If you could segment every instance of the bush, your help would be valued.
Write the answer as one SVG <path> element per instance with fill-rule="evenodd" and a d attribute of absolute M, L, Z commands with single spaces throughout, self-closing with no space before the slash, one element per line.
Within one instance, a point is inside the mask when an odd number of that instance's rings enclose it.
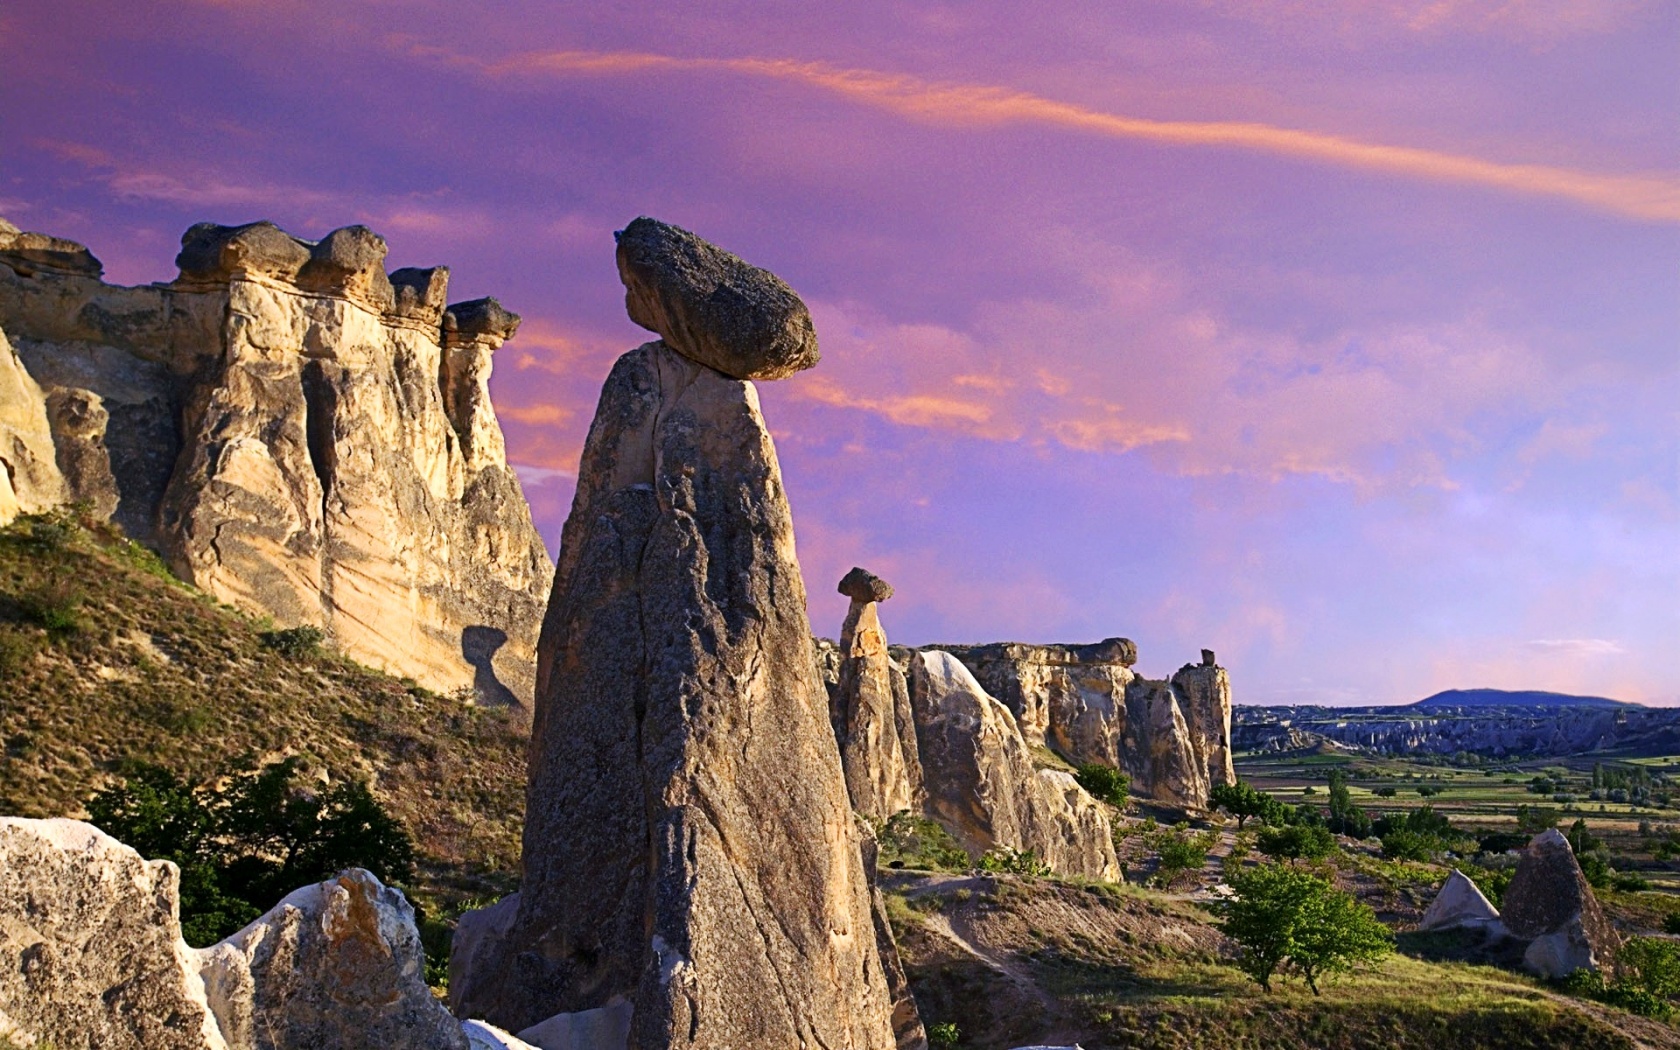
<path fill-rule="evenodd" d="M 1382 853 L 1387 858 L 1427 862 L 1442 848 L 1442 841 L 1434 836 L 1426 835 L 1400 828 L 1393 831 L 1381 838 Z"/>
<path fill-rule="evenodd" d="M 1671 1000 L 1680 993 L 1680 944 L 1656 938 L 1632 937 L 1624 943 L 1617 956 L 1617 974 L 1613 981 L 1606 982 L 1602 973 L 1582 969 L 1570 974 L 1561 982 L 1564 989 L 1572 994 L 1599 1000 L 1640 1015 L 1669 1020 L 1676 1012 Z"/>
<path fill-rule="evenodd" d="M 1093 797 L 1122 809 L 1126 806 L 1130 783 L 1130 776 L 1104 764 L 1093 763 L 1080 766 L 1075 775 L 1077 782 Z"/>
<path fill-rule="evenodd" d="M 1421 797 L 1431 797 L 1437 795 L 1441 792 L 1441 788 L 1436 786 L 1426 785 L 1419 785 L 1416 789 L 1417 794 Z"/>
<path fill-rule="evenodd" d="M 893 815 L 878 833 L 881 866 L 896 869 L 908 867 L 923 870 L 962 872 L 972 868 L 971 858 L 936 821 L 918 816 L 907 810 Z"/>
<path fill-rule="evenodd" d="M 264 632 L 259 636 L 263 644 L 285 656 L 298 657 L 313 654 L 318 650 L 325 638 L 325 634 L 321 628 L 311 625 L 303 625 L 293 628 Z"/>
<path fill-rule="evenodd" d="M 1281 827 L 1266 827 L 1260 831 L 1257 842 L 1257 848 L 1270 857 L 1283 859 L 1319 859 L 1329 855 L 1335 848 L 1335 837 L 1327 827 L 1316 825 L 1294 824 Z"/>
<path fill-rule="evenodd" d="M 406 830 L 372 796 L 365 784 L 351 780 L 310 790 L 298 782 L 298 758 L 289 758 L 258 769 L 235 772 L 221 790 L 187 785 L 165 768 L 134 765 L 123 782 L 97 794 L 86 804 L 93 823 L 150 859 L 167 859 L 180 866 L 182 931 L 189 944 L 202 947 L 233 933 L 295 888 L 330 877 L 349 867 L 364 867 L 385 882 L 403 882 L 413 873 L 414 849 Z"/>
<path fill-rule="evenodd" d="M 1156 882 L 1164 888 L 1170 888 L 1189 872 L 1200 870 L 1206 863 L 1208 853 L 1218 839 L 1217 832 L 1209 831 L 1198 834 L 1190 831 L 1187 822 L 1153 832 L 1149 843 L 1158 855 L 1158 865 L 1155 875 Z"/>
<path fill-rule="evenodd" d="M 1248 784 L 1239 781 L 1233 784 L 1216 785 L 1210 794 L 1210 803 L 1213 808 L 1224 810 L 1237 818 L 1239 831 L 1248 818 L 1255 817 L 1267 824 L 1282 824 L 1287 820 L 1288 808 L 1270 795 L 1256 790 Z"/>
<path fill-rule="evenodd" d="M 1397 789 L 1392 786 L 1382 786 L 1374 789 L 1373 794 L 1379 797 L 1388 798 L 1394 798 L 1397 794 Z"/>
<path fill-rule="evenodd" d="M 1670 913 L 1664 917 L 1663 924 L 1663 931 L 1668 934 L 1673 935 L 1680 935 L 1680 913 Z"/>
<path fill-rule="evenodd" d="M 79 632 L 86 626 L 82 613 L 83 593 L 68 581 L 60 580 L 49 584 L 25 596 L 21 603 L 23 611 L 30 621 L 45 630 L 52 639 L 59 640 Z"/>
<path fill-rule="evenodd" d="M 1028 850 L 1022 851 L 1009 846 L 999 846 L 987 851 L 980 860 L 979 867 L 982 871 L 1014 874 L 1032 877 L 1044 877 L 1051 874 L 1050 868 L 1038 859 L 1034 851 Z"/>
<path fill-rule="evenodd" d="M 1282 864 L 1270 863 L 1231 876 L 1229 882 L 1236 896 L 1221 905 L 1223 931 L 1240 946 L 1237 966 L 1269 993 L 1272 980 L 1286 964 L 1301 975 L 1317 996 L 1319 978 L 1377 961 L 1391 949 L 1392 937 L 1370 909 L 1319 876 Z"/>
<path fill-rule="evenodd" d="M 949 1048 L 958 1047 L 960 1040 L 960 1031 L 957 1025 L 951 1022 L 943 1022 L 931 1025 L 928 1029 L 928 1037 L 930 1045 L 934 1047 Z"/>

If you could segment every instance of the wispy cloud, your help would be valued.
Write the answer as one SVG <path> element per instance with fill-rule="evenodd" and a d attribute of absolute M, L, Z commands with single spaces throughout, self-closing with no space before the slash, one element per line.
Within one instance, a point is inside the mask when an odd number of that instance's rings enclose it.
<path fill-rule="evenodd" d="M 1592 638 L 1581 639 L 1542 639 L 1527 641 L 1526 646 L 1531 649 L 1549 653 L 1593 656 L 1622 654 L 1627 651 L 1623 645 L 1616 640 Z"/>
<path fill-rule="evenodd" d="M 408 43 L 409 52 L 493 76 L 624 76 L 654 72 L 719 72 L 798 83 L 904 116 L 948 126 L 1034 124 L 1120 139 L 1149 141 L 1170 145 L 1244 149 L 1399 176 L 1480 186 L 1500 191 L 1555 198 L 1636 220 L 1680 223 L 1680 183 L 1660 175 L 1607 174 L 1542 164 L 1510 163 L 1425 148 L 1363 141 L 1339 135 L 1252 122 L 1160 120 L 1114 113 L 1001 86 L 934 82 L 907 75 L 780 58 L 687 58 L 646 52 L 566 50 L 523 53 L 490 63 L 438 48 Z"/>

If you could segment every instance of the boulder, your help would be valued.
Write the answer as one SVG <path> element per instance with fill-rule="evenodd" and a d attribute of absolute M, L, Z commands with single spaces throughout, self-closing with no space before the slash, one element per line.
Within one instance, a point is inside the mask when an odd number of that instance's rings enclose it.
<path fill-rule="evenodd" d="M 145 861 L 137 852 L 86 823 L 64 819 L 38 820 L 0 816 L 0 1043 L 22 1047 L 51 1045 L 56 1050 L 227 1050 L 198 974 L 196 954 L 181 940 L 179 920 L 179 870 L 167 861 Z"/>
<path fill-rule="evenodd" d="M 246 928 L 202 952 L 204 987 L 230 1050 L 365 1050 L 467 1050 L 468 1041 L 461 1026 L 431 994 L 425 980 L 424 957 L 412 909 L 400 891 L 383 885 L 369 872 L 353 868 L 334 879 L 300 888 Z"/>
<path fill-rule="evenodd" d="M 882 821 L 903 810 L 919 810 L 924 787 L 906 678 L 890 658 L 877 604 L 892 594 L 892 588 L 879 578 L 855 568 L 841 582 L 839 591 L 852 597 L 839 642 L 840 659 L 836 687 L 832 693 L 830 714 L 839 747 L 852 809 L 873 820 Z"/>
<path fill-rule="evenodd" d="M 686 230 L 642 216 L 617 234 L 617 264 L 626 292 L 626 308 L 632 322 L 658 334 L 670 349 L 735 379 L 778 379 L 816 365 L 820 357 L 815 330 L 807 307 L 787 284 L 770 272 L 750 265 Z"/>
<path fill-rule="evenodd" d="M 1549 978 L 1560 978 L 1579 969 L 1603 970 L 1611 968 L 1621 940 L 1598 904 L 1565 836 L 1553 828 L 1535 836 L 1524 850 L 1503 899 L 1504 907 L 1500 917 L 1509 935 L 1530 942 L 1524 954 L 1524 964 L 1530 971 Z"/>
<path fill-rule="evenodd" d="M 34 273 L 45 271 L 49 273 L 97 278 L 103 273 L 102 264 L 86 247 L 76 242 L 43 234 L 23 231 L 0 218 L 0 259 L 12 268 Z"/>
<path fill-rule="evenodd" d="M 230 227 L 201 223 L 184 234 L 175 283 L 127 288 L 104 284 L 88 273 L 28 263 L 0 248 L 0 321 L 25 371 L 43 395 L 62 492 L 50 502 L 78 501 L 164 554 L 177 574 L 218 599 L 285 626 L 316 625 L 346 654 L 443 692 L 469 691 L 482 703 L 528 708 L 534 691 L 535 647 L 552 566 L 507 457 L 487 388 L 492 355 L 517 325 L 517 317 L 488 299 L 445 307 L 447 270 L 400 270 L 396 283 L 384 276 L 385 241 L 366 227 L 343 227 L 315 243 L 291 236 L 269 222 Z M 0 458 L 17 466 L 5 440 L 14 410 L 41 399 L 9 396 L 8 354 L 0 350 Z M 0 493 L 0 518 L 19 499 Z"/>
<path fill-rule="evenodd" d="M 524 834 L 524 875 L 515 920 L 493 953 L 481 948 L 455 1003 L 457 1011 L 520 1033 L 555 1016 L 629 1006 L 631 1048 L 819 1046 L 882 1050 L 893 1047 L 892 1000 L 874 935 L 870 892 L 816 665 L 785 489 L 755 389 L 654 341 L 622 356 L 608 376 L 585 447 L 541 639 Z"/>
<path fill-rule="evenodd" d="M 1010 710 L 986 693 L 959 659 L 938 650 L 922 650 L 911 659 L 910 688 L 927 796 L 927 814 L 940 822 L 975 858 L 998 846 L 1032 852 L 1056 874 L 1114 881 L 1120 877 L 1108 820 L 1101 807 L 1064 771 L 1035 768 L 1031 753 Z"/>
<path fill-rule="evenodd" d="M 1457 869 L 1454 869 L 1424 914 L 1419 924 L 1420 931 L 1445 930 L 1463 928 L 1488 928 L 1500 919 L 1499 913 L 1474 882 Z"/>
<path fill-rule="evenodd" d="M 545 1050 L 545 1048 L 535 1047 L 521 1039 L 485 1022 L 478 1020 L 468 1020 L 462 1023 L 462 1029 L 468 1041 L 469 1050 Z"/>

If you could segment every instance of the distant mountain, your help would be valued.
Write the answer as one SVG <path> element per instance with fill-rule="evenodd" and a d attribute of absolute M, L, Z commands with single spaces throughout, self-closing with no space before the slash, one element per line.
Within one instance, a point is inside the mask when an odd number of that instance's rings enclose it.
<path fill-rule="evenodd" d="M 1453 707 L 1635 707 L 1639 705 L 1598 696 L 1584 696 L 1534 690 L 1522 691 L 1510 691 L 1484 688 L 1476 689 L 1443 691 L 1410 705 L 1407 709 L 1427 709 Z"/>

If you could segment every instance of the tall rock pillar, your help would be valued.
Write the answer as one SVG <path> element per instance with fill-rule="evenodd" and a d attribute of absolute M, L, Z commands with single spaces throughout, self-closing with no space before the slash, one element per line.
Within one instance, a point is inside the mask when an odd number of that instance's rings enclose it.
<path fill-rule="evenodd" d="M 920 810 L 923 792 L 922 775 L 906 678 L 890 659 L 878 612 L 879 603 L 892 597 L 893 589 L 887 582 L 855 566 L 839 583 L 839 592 L 852 600 L 841 631 L 839 681 L 831 711 L 852 807 L 863 816 L 879 821 L 903 810 Z"/>
<path fill-rule="evenodd" d="M 805 307 L 786 284 L 678 228 L 640 218 L 619 235 L 618 259 L 632 319 L 664 337 L 624 354 L 608 376 L 587 441 L 541 638 L 524 844 L 525 876 L 513 919 L 477 946 L 460 988 L 450 986 L 456 1011 L 518 1032 L 538 1027 L 609 1032 L 614 1045 L 636 1048 L 814 1047 L 892 1050 L 893 1002 L 876 943 L 870 893 L 814 654 L 789 510 L 773 445 L 751 379 L 781 377 L 817 362 L 815 334 Z"/>

